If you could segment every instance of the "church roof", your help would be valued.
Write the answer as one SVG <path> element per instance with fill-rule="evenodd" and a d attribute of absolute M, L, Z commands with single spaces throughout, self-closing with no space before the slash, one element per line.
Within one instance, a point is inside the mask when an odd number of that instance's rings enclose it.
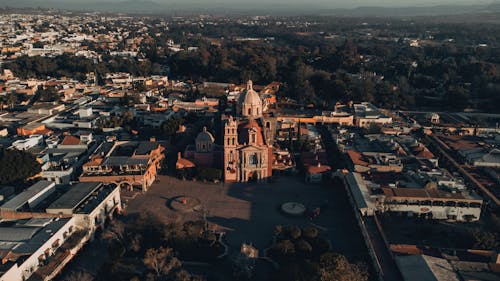
<path fill-rule="evenodd" d="M 182 158 L 180 151 L 178 154 L 178 158 L 176 162 L 176 169 L 178 169 L 193 168 L 197 166 L 191 161 L 185 158 Z"/>
<path fill-rule="evenodd" d="M 253 90 L 253 83 L 250 79 L 247 83 L 247 88 L 245 92 L 241 95 L 240 99 L 241 105 L 245 104 L 250 105 L 262 105 L 262 101 L 259 95 L 256 91 Z"/>
<path fill-rule="evenodd" d="M 214 143 L 215 139 L 212 134 L 208 131 L 206 127 L 203 127 L 203 128 L 202 132 L 199 133 L 196 138 L 196 142 L 209 142 Z"/>
<path fill-rule="evenodd" d="M 264 145 L 262 130 L 259 124 L 254 120 L 249 120 L 245 122 L 240 124 L 238 128 L 238 143 L 241 144 L 249 144 L 250 136 L 250 130 L 255 130 L 256 132 L 256 144 L 259 145 Z"/>

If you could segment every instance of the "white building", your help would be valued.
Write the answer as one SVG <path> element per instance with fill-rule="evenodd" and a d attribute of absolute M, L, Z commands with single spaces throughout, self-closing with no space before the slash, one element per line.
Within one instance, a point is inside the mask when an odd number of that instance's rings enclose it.
<path fill-rule="evenodd" d="M 55 183 L 47 181 L 42 180 L 34 184 L 22 192 L 0 206 L 0 213 L 6 211 L 20 211 L 24 209 L 29 209 L 33 208 L 42 201 L 55 191 Z"/>
<path fill-rule="evenodd" d="M 39 268 L 43 266 L 46 262 L 66 240 L 70 237 L 74 230 L 74 218 L 40 218 L 23 221 L 18 221 L 15 225 L 6 227 L 0 227 L 0 238 L 2 265 L 0 265 L 0 281 L 22 281 L 26 280 Z"/>
<path fill-rule="evenodd" d="M 49 205 L 45 212 L 41 212 L 37 209 L 16 208 L 8 214 L 8 219 L 16 223 L 0 224 L 0 277 L 0 281 L 24 281 L 33 276 L 38 280 L 52 280 L 76 254 L 87 241 L 93 237 L 97 229 L 102 228 L 106 220 L 111 217 L 115 211 L 121 211 L 120 188 L 115 185 L 103 185 L 102 183 L 88 182 L 69 186 L 64 194 Z"/>
<path fill-rule="evenodd" d="M 477 221 L 480 217 L 483 200 L 477 195 L 471 191 L 454 192 L 450 192 L 434 187 L 427 186 L 422 188 L 413 188 L 383 187 L 375 182 L 364 179 L 362 174 L 358 173 L 349 173 L 344 176 L 344 181 L 350 198 L 362 215 L 367 216 L 371 216 L 376 212 L 396 212 L 402 214 L 424 216 L 435 219 L 446 219 L 456 221 Z"/>
<path fill-rule="evenodd" d="M 46 210 L 48 214 L 71 215 L 75 218 L 75 223 L 78 228 L 86 229 L 93 234 L 97 228 L 102 227 L 105 221 L 116 209 L 121 210 L 120 188 L 115 185 L 105 185 L 99 182 L 81 182 L 69 187 L 69 190 L 49 206 Z"/>
<path fill-rule="evenodd" d="M 20 150 L 27 150 L 36 146 L 42 143 L 43 141 L 43 137 L 42 135 L 38 135 L 34 134 L 36 135 L 30 135 L 29 138 L 21 140 L 18 140 L 12 143 L 12 145 L 15 149 Z"/>
<path fill-rule="evenodd" d="M 363 102 L 358 104 L 353 104 L 355 116 L 354 114 L 355 121 L 355 125 L 364 128 L 368 128 L 372 124 L 380 124 L 378 125 L 391 124 L 392 122 L 392 117 L 390 117 L 381 112 L 381 110 L 372 104 L 367 102 Z"/>

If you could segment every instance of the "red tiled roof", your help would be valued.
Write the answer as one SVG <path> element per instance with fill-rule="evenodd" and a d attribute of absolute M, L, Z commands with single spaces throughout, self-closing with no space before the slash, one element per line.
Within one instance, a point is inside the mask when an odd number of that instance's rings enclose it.
<path fill-rule="evenodd" d="M 439 140 L 440 139 L 453 149 L 456 150 L 474 149 L 475 148 L 482 147 L 477 143 L 478 139 L 474 137 L 469 136 L 465 136 L 443 135 L 438 135 Z"/>
<path fill-rule="evenodd" d="M 347 150 L 347 154 L 348 154 L 351 160 L 354 164 L 355 165 L 367 166 L 369 163 L 363 160 L 362 159 L 362 154 L 356 151 L 352 150 Z"/>
<path fill-rule="evenodd" d="M 187 159 L 183 158 L 179 158 L 176 163 L 176 167 L 177 169 L 192 168 L 197 166 L 194 163 Z"/>
<path fill-rule="evenodd" d="M 101 157 L 97 158 L 93 158 L 89 161 L 87 163 L 83 164 L 84 167 L 91 166 L 91 167 L 93 166 L 97 166 L 101 165 L 101 164 L 103 160 L 103 158 L 99 158 Z"/>
<path fill-rule="evenodd" d="M 413 148 L 413 153 L 416 157 L 427 158 L 434 158 L 433 152 L 432 154 L 428 149 L 423 146 L 420 145 Z"/>
<path fill-rule="evenodd" d="M 321 163 L 328 163 L 328 159 L 326 153 L 324 152 L 304 152 L 302 153 L 301 154 L 301 158 L 304 166 L 317 166 L 318 162 Z"/>
<path fill-rule="evenodd" d="M 69 135 L 68 137 L 67 135 L 61 143 L 61 145 L 79 145 L 80 143 L 80 139 L 76 137 Z"/>
<path fill-rule="evenodd" d="M 327 172 L 331 170 L 331 167 L 327 165 L 317 165 L 315 166 L 310 166 L 307 168 L 307 172 L 310 174 L 316 174 L 323 173 Z"/>
<path fill-rule="evenodd" d="M 250 120 L 246 122 L 239 125 L 238 130 L 238 143 L 241 144 L 248 144 L 250 139 L 249 132 L 250 129 L 255 129 L 257 133 L 256 134 L 257 139 L 256 141 L 257 145 L 264 145 L 262 130 L 259 124 L 254 120 Z"/>

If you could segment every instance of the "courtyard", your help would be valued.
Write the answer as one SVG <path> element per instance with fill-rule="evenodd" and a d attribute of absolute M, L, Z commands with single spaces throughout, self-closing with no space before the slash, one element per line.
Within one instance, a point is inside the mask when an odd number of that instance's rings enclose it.
<path fill-rule="evenodd" d="M 126 203 L 126 215 L 132 215 L 136 213 L 151 212 L 157 215 L 166 222 L 175 222 L 180 223 L 191 220 L 201 220 L 205 216 L 211 228 L 226 232 L 226 240 L 232 251 L 239 250 L 242 243 L 251 243 L 261 251 L 270 245 L 274 227 L 278 225 L 296 225 L 300 227 L 311 225 L 316 226 L 325 238 L 331 240 L 333 250 L 342 254 L 354 260 L 366 259 L 366 250 L 351 209 L 342 186 L 331 185 L 312 185 L 303 182 L 302 178 L 294 177 L 281 177 L 277 182 L 266 184 L 248 183 L 218 184 L 179 180 L 175 178 L 166 176 L 160 176 L 158 181 L 145 194 L 140 194 Z M 301 203 L 311 209 L 323 206 L 320 215 L 311 221 L 308 216 L 290 217 L 283 215 L 280 211 L 281 204 L 292 201 Z M 201 208 L 188 212 L 181 212 L 173 210 L 168 203 L 180 196 L 185 196 L 191 198 L 197 198 L 201 204 Z"/>

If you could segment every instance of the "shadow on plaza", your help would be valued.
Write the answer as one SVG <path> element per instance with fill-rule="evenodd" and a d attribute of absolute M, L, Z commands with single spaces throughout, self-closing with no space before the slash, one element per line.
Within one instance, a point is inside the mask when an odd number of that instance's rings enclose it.
<path fill-rule="evenodd" d="M 301 177 L 283 177 L 282 179 L 272 183 L 235 183 L 230 185 L 227 191 L 227 195 L 248 203 L 248 217 L 244 218 L 230 215 L 224 217 L 207 214 L 207 221 L 225 228 L 227 241 L 233 251 L 238 251 L 242 243 L 251 243 L 261 251 L 271 245 L 275 225 L 295 225 L 302 227 L 313 225 L 317 227 L 322 235 L 331 241 L 333 250 L 353 259 L 366 259 L 367 252 L 346 194 L 342 186 L 336 182 L 318 185 L 312 185 L 304 183 Z M 306 215 L 299 217 L 292 217 L 284 215 L 280 211 L 281 204 L 292 201 L 301 203 L 310 209 L 321 206 L 324 202 L 328 202 L 318 217 L 312 220 Z"/>

